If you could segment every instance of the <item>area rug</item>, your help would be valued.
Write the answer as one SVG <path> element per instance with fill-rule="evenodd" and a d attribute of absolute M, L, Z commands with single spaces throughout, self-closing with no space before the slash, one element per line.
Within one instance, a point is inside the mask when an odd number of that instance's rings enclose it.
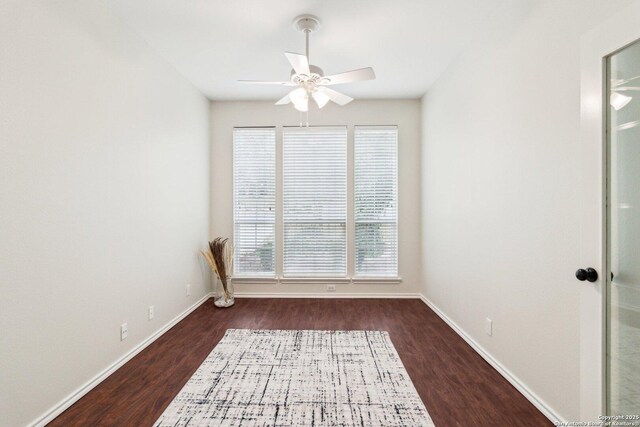
<path fill-rule="evenodd" d="M 225 426 L 229 427 L 264 426 L 356 426 L 413 427 L 434 425 L 386 332 L 380 331 L 249 330 L 242 329 L 230 329 L 156 422 L 154 426 Z"/>

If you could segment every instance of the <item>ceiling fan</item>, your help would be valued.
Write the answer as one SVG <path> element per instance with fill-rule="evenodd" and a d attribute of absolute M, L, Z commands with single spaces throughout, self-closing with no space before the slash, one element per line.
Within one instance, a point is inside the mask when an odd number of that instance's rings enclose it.
<path fill-rule="evenodd" d="M 375 79 L 375 74 L 371 67 L 354 70 L 328 76 L 324 76 L 323 70 L 319 67 L 309 63 L 309 35 L 320 27 L 320 20 L 312 15 L 301 15 L 294 19 L 294 27 L 305 34 L 306 48 L 306 55 L 289 52 L 284 53 L 293 68 L 289 81 L 273 81 L 239 80 L 240 83 L 275 85 L 298 87 L 276 102 L 275 105 L 282 105 L 293 103 L 297 111 L 308 112 L 309 98 L 312 98 L 321 109 L 330 101 L 342 106 L 351 102 L 353 98 L 332 89 L 327 86 Z"/>

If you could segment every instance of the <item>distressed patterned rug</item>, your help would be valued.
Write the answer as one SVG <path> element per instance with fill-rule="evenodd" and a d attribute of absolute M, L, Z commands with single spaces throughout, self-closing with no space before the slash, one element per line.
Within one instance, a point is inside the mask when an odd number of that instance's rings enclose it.
<path fill-rule="evenodd" d="M 230 329 L 156 422 L 154 426 L 305 426 L 363 426 L 406 427 L 433 426 L 433 422 L 415 389 L 387 333 L 382 331 L 249 330 Z"/>

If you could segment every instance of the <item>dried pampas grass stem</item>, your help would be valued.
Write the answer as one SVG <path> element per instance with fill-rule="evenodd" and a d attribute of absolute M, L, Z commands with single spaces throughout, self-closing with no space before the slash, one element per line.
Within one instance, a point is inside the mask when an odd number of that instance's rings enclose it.
<path fill-rule="evenodd" d="M 230 296 L 228 288 L 228 281 L 231 271 L 233 271 L 233 246 L 228 242 L 228 238 L 223 238 L 219 237 L 209 242 L 209 251 L 200 251 L 213 271 L 221 282 L 225 296 L 225 300 L 229 300 Z"/>

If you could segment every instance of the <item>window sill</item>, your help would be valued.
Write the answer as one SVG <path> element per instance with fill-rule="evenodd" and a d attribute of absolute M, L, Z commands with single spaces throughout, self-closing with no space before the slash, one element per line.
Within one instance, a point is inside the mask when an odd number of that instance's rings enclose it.
<path fill-rule="evenodd" d="M 351 283 L 356 284 L 398 284 L 402 282 L 402 277 L 356 277 L 351 279 Z"/>
<path fill-rule="evenodd" d="M 278 284 L 278 279 L 274 277 L 237 277 L 233 276 L 232 279 L 232 283 L 237 284 Z"/>
<path fill-rule="evenodd" d="M 402 282 L 402 277 L 365 277 L 341 278 L 300 277 L 298 278 L 290 277 L 232 277 L 233 283 L 240 284 L 277 284 L 327 284 L 342 284 L 346 285 L 351 284 L 398 284 Z"/>

